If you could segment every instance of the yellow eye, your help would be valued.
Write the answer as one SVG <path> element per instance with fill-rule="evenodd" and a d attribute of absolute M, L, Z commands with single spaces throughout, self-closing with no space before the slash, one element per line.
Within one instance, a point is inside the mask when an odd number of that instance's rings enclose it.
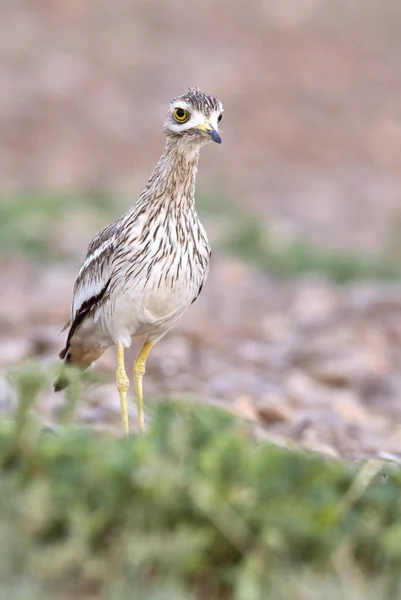
<path fill-rule="evenodd" d="M 188 112 L 188 111 L 182 108 L 178 107 L 174 109 L 174 114 L 175 120 L 179 122 L 179 123 L 183 123 L 187 121 L 189 117 Z"/>

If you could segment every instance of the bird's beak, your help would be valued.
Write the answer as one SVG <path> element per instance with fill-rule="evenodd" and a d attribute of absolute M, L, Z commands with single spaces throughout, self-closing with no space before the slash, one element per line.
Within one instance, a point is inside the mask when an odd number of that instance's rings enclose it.
<path fill-rule="evenodd" d="M 213 128 L 209 121 L 207 121 L 201 125 L 197 125 L 195 128 L 199 130 L 203 133 L 210 137 L 214 142 L 218 143 L 222 143 L 222 139 L 220 135 L 217 131 L 217 130 Z"/>

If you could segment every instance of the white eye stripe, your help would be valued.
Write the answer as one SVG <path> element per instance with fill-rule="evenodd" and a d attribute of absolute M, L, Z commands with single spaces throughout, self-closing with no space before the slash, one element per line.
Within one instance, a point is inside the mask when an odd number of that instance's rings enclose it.
<path fill-rule="evenodd" d="M 199 111 L 194 107 L 188 105 L 188 103 L 182 101 L 170 104 L 170 113 L 165 122 L 165 130 L 177 133 L 183 133 L 205 123 L 205 121 L 209 121 L 213 128 L 218 131 L 219 124 L 218 123 L 218 118 L 222 111 L 219 107 L 212 111 L 211 114 L 205 115 L 203 111 Z M 183 121 L 177 120 L 175 116 L 175 111 L 178 107 L 188 111 L 189 117 Z"/>

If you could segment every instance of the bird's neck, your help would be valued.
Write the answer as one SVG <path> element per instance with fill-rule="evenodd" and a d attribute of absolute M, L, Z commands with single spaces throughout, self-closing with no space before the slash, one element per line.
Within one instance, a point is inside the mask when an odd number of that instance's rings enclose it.
<path fill-rule="evenodd" d="M 196 177 L 199 155 L 199 148 L 196 147 L 192 148 L 172 140 L 168 139 L 166 144 L 164 153 L 156 165 L 140 199 L 147 203 L 152 203 L 165 204 L 169 205 L 174 204 L 183 208 L 188 207 L 193 207 L 195 200 L 195 187 Z"/>

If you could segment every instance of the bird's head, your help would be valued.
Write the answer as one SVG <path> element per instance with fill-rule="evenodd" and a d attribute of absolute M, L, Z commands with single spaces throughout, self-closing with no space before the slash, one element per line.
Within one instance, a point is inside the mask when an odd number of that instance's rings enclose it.
<path fill-rule="evenodd" d="M 169 112 L 164 123 L 164 131 L 167 137 L 171 138 L 178 143 L 194 147 L 199 147 L 211 141 L 221 143 L 222 139 L 218 131 L 220 121 L 222 120 L 223 108 L 222 103 L 214 97 L 200 92 L 198 88 L 190 88 L 186 94 L 173 99 L 170 104 Z"/>

